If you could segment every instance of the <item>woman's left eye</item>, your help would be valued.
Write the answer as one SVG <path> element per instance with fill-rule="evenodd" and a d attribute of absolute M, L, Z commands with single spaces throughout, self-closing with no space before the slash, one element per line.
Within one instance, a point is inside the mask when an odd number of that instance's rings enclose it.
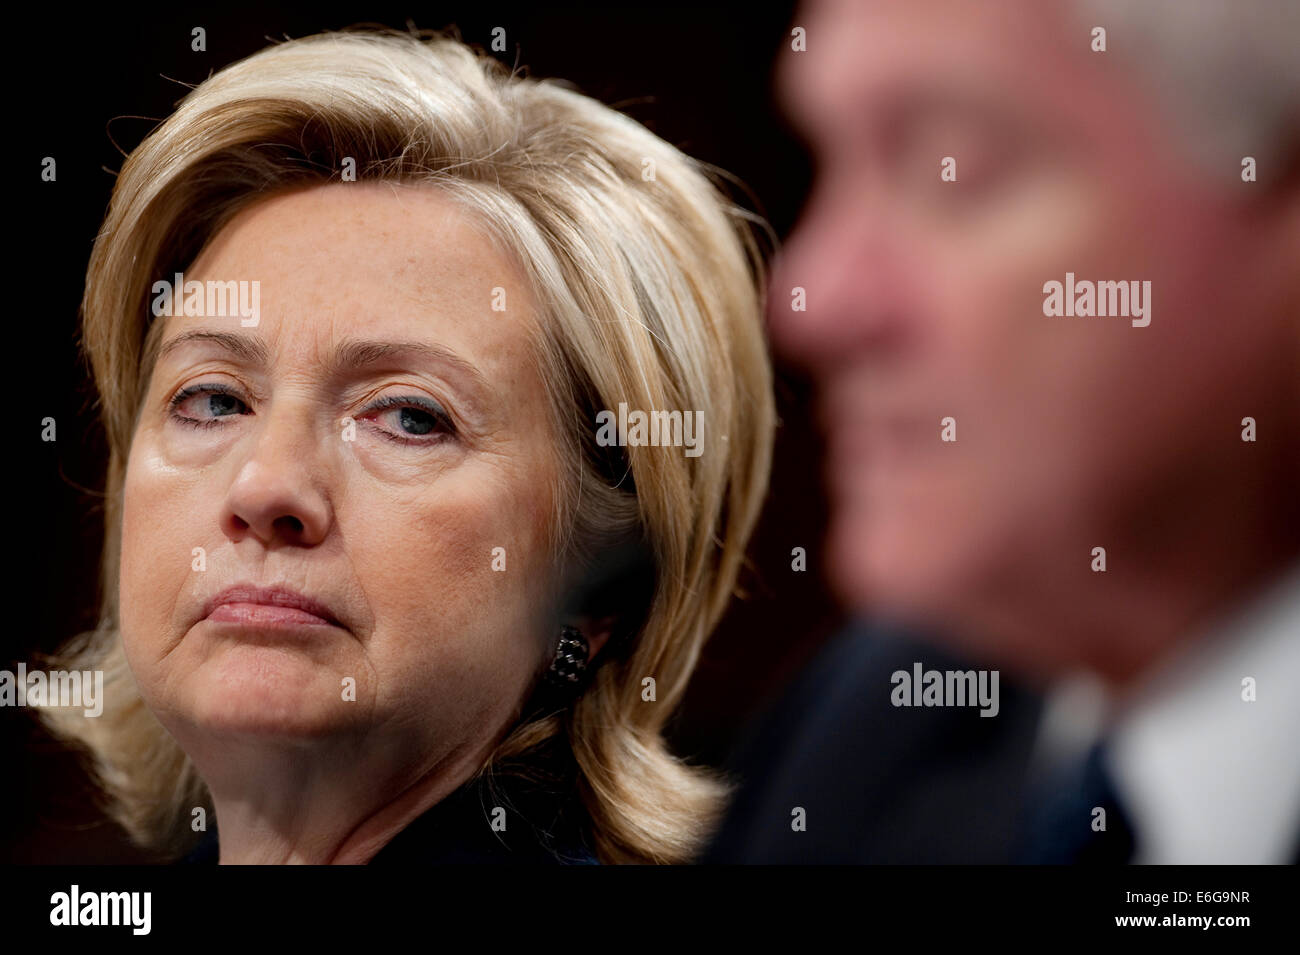
<path fill-rule="evenodd" d="M 436 403 L 428 399 L 412 396 L 395 396 L 382 399 L 370 406 L 366 413 L 386 422 L 386 426 L 378 428 L 378 433 L 390 440 L 403 444 L 430 444 L 455 434 L 456 430 L 448 414 Z"/>
<path fill-rule="evenodd" d="M 224 385 L 211 383 L 183 388 L 172 397 L 169 403 L 169 411 L 174 419 L 189 426 L 199 428 L 210 428 L 218 425 L 220 418 L 240 415 L 249 411 L 247 404 L 231 389 Z"/>

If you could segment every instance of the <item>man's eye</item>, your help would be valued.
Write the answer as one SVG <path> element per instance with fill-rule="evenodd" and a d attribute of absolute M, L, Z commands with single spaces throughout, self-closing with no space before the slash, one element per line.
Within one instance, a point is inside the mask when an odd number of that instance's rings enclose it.
<path fill-rule="evenodd" d="M 1021 136 L 1017 128 L 1004 124 L 980 122 L 959 116 L 938 116 L 904 124 L 891 143 L 890 155 L 896 180 L 920 201 L 955 209 L 991 198 L 1005 186 L 1012 184 L 1021 167 Z"/>
<path fill-rule="evenodd" d="M 220 385 L 197 385 L 184 388 L 175 394 L 169 403 L 169 409 L 173 419 L 190 426 L 204 428 L 218 425 L 218 419 L 248 413 L 248 407 L 231 389 Z"/>

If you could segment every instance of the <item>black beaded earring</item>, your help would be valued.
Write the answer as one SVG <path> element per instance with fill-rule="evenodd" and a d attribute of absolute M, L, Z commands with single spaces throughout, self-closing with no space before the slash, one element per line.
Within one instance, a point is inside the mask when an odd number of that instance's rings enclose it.
<path fill-rule="evenodd" d="M 589 645 L 579 630 L 571 626 L 564 626 L 561 632 L 555 655 L 545 675 L 547 683 L 554 687 L 572 688 L 579 683 L 588 666 Z"/>

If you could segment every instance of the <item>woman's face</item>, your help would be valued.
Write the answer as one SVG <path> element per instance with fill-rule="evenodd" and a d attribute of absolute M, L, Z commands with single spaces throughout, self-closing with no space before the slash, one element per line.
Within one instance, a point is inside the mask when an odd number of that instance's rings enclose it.
<path fill-rule="evenodd" d="M 529 333 L 535 314 L 521 274 L 447 197 L 430 188 L 355 182 L 322 186 L 265 200 L 235 217 L 184 274 L 185 281 L 260 282 L 259 324 L 245 328 L 239 316 L 166 317 L 160 348 L 131 446 L 125 486 L 120 591 L 122 633 L 128 660 L 149 705 L 192 756 L 214 741 L 339 742 L 421 763 L 419 773 L 487 749 L 506 729 L 549 645 L 545 610 L 553 579 L 546 537 L 558 471 L 545 387 L 530 357 Z M 303 610 L 255 587 L 293 592 L 320 606 Z"/>

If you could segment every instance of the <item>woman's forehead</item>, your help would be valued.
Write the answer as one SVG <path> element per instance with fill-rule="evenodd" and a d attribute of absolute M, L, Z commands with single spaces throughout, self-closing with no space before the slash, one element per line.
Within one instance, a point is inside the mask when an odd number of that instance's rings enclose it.
<path fill-rule="evenodd" d="M 255 357 L 281 356 L 285 351 L 309 351 L 322 362 L 359 364 L 365 348 L 373 363 L 377 355 L 440 358 L 454 365 L 499 366 L 523 360 L 533 313 L 532 298 L 520 269 L 497 245 L 463 205 L 434 188 L 365 183 L 337 184 L 272 197 L 242 212 L 215 236 L 188 270 L 161 280 L 175 286 L 178 302 L 191 285 L 200 298 L 209 283 L 243 290 L 254 283 L 259 314 L 255 322 L 188 310 L 163 333 L 165 354 L 183 334 L 227 332 L 248 338 Z"/>
<path fill-rule="evenodd" d="M 215 273 L 255 269 L 272 274 L 295 294 L 304 295 L 316 286 L 341 286 L 360 282 L 388 290 L 388 297 L 460 299 L 467 307 L 489 299 L 492 288 L 522 285 L 518 263 L 498 246 L 482 222 L 466 204 L 435 186 L 377 182 L 327 184 L 270 197 L 245 208 L 212 237 L 188 271 L 196 278 L 221 277 Z"/>

